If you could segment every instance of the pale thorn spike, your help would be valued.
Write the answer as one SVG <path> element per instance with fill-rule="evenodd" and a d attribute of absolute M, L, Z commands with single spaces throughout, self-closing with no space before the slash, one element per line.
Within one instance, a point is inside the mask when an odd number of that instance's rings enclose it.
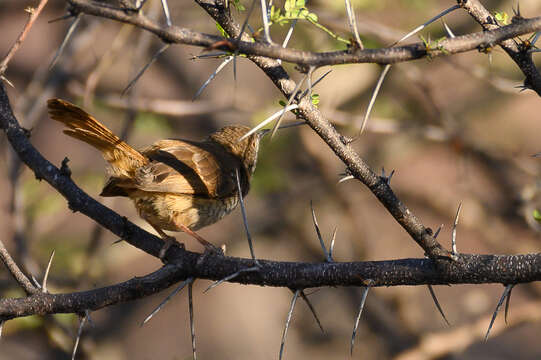
<path fill-rule="evenodd" d="M 363 293 L 362 291 L 361 301 L 359 306 L 359 310 L 355 321 L 351 339 L 350 348 L 350 355 L 352 356 L 354 348 L 355 339 L 359 324 L 361 315 L 365 305 L 369 290 L 370 290 L 370 285 L 363 287 Z"/>
<path fill-rule="evenodd" d="M 460 214 L 462 206 L 462 202 L 460 202 L 457 210 L 453 226 L 452 231 L 452 253 L 455 257 L 458 253 L 456 243 L 456 232 Z"/>
<path fill-rule="evenodd" d="M 49 273 L 53 259 L 55 254 L 55 250 L 53 250 L 50 256 L 46 269 L 41 287 L 41 289 L 43 293 L 47 293 L 48 292 L 47 287 L 47 281 Z"/>
<path fill-rule="evenodd" d="M 298 104 L 292 104 L 280 110 L 261 122 L 240 138 L 239 137 L 239 142 L 243 140 L 253 134 L 259 130 L 264 127 L 275 119 L 282 115 L 283 113 L 294 110 L 298 108 Z"/>
<path fill-rule="evenodd" d="M 185 280 L 178 286 L 174 290 L 171 294 L 170 294 L 152 311 L 143 321 L 140 326 L 142 326 L 146 324 L 149 320 L 151 320 L 154 315 L 160 311 L 167 302 L 179 292 L 187 285 L 193 282 L 194 278 L 190 277 Z"/>
<path fill-rule="evenodd" d="M 375 88 L 370 99 L 367 110 L 363 119 L 360 130 L 359 135 L 363 133 L 377 96 L 380 90 L 382 83 L 391 67 L 391 64 L 387 64 L 384 68 L 379 77 Z"/>
<path fill-rule="evenodd" d="M 224 60 L 209 77 L 197 91 L 195 95 L 193 96 L 192 101 L 195 101 L 203 91 L 210 83 L 216 76 L 227 64 L 233 60 L 233 56 L 229 56 L 224 59 Z"/>
<path fill-rule="evenodd" d="M 515 284 L 509 284 L 511 285 L 506 285 L 506 286 L 502 295 L 499 300 L 490 322 L 489 326 L 485 335 L 484 340 L 487 341 L 489 335 L 494 323 L 498 313 L 504 301 L 510 293 L 514 285 Z"/>
<path fill-rule="evenodd" d="M 279 356 L 279 360 L 281 360 L 283 355 L 287 334 L 295 305 L 301 290 L 296 290 L 293 296 L 286 320 L 281 342 Z"/>
<path fill-rule="evenodd" d="M 459 4 L 454 6 L 450 7 L 421 25 L 417 27 L 404 36 L 393 44 L 392 43 L 391 47 L 401 42 L 414 35 L 420 31 L 433 22 L 444 16 L 449 13 L 460 8 Z"/>

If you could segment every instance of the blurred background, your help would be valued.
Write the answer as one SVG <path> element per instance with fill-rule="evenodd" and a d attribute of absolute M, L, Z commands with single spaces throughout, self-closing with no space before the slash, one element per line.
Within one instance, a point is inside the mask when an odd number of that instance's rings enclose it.
<path fill-rule="evenodd" d="M 474 51 L 453 56 L 393 65 L 383 85 L 364 135 L 352 145 L 375 170 L 395 171 L 391 187 L 424 224 L 434 229 L 444 224 L 439 240 L 450 248 L 450 230 L 459 203 L 464 204 L 458 230 L 458 250 L 465 253 L 514 254 L 540 251 L 539 227 L 531 213 L 541 206 L 539 175 L 541 160 L 531 156 L 541 150 L 541 103 L 534 91 L 519 92 L 524 76 L 504 52 L 497 47 L 488 54 Z M 48 69 L 74 18 L 47 23 L 66 14 L 65 1 L 51 0 L 9 66 L 6 76 L 14 85 L 8 92 L 19 122 L 31 131 L 33 144 L 57 167 L 68 156 L 73 179 L 89 194 L 151 232 L 150 226 L 139 219 L 129 199 L 98 198 L 105 179 L 104 162 L 97 151 L 62 134 L 60 125 L 46 117 L 46 99 L 57 96 L 81 105 L 136 148 L 164 138 L 200 139 L 226 124 L 240 123 L 253 126 L 280 109 L 281 94 L 256 66 L 241 56 L 236 60 L 236 81 L 231 61 L 193 102 L 192 98 L 224 59 L 193 58 L 204 53 L 198 48 L 174 44 L 158 58 L 126 95 L 120 95 L 142 66 L 163 46 L 155 37 L 130 26 L 95 17 L 83 16 L 53 68 Z M 273 140 L 264 140 L 251 192 L 245 200 L 257 257 L 276 260 L 316 262 L 325 260 L 311 220 L 311 200 L 326 242 L 337 228 L 335 255 L 337 261 L 381 260 L 423 256 L 423 252 L 368 191 L 357 181 L 338 182 L 345 167 L 307 126 L 281 130 Z M 487 342 L 482 340 L 503 289 L 501 285 L 469 285 L 434 288 L 452 326 L 446 326 L 425 286 L 371 289 L 356 337 L 354 359 L 541 359 L 541 304 L 539 283 L 515 286 L 507 326 L 501 313 Z M 83 215 L 69 211 L 65 199 L 18 162 L 2 136 L 0 231 L 15 260 L 40 281 L 52 250 L 56 251 L 49 281 L 51 293 L 80 291 L 117 283 L 159 269 L 161 262 L 125 243 L 113 244 L 118 239 Z M 200 280 L 193 286 L 198 355 L 203 359 L 276 359 L 292 293 L 287 289 L 224 284 L 203 294 L 210 281 Z M 92 324 L 85 326 L 77 359 L 191 359 L 187 291 L 179 294 L 143 328 L 140 323 L 170 291 L 91 313 Z M 285 359 L 331 359 L 348 357 L 352 328 L 361 297 L 361 288 L 326 288 L 308 292 L 326 331 L 322 334 L 304 302 L 297 302 L 285 348 Z M 372 64 L 333 66 L 332 71 L 313 91 L 319 95 L 319 108 L 344 136 L 356 135 L 382 67 Z M 5 323 L 0 344 L 0 359 L 70 359 L 79 318 L 70 314 L 16 319 Z M 388 46 L 456 1 L 378 1 L 352 0 L 361 36 L 366 48 Z M 199 232 L 216 245 L 226 244 L 229 256 L 250 257 L 239 208 L 224 220 Z M 0 1 L 0 53 L 5 54 L 25 24 L 27 6 L 37 6 L 37 1 L 5 0 Z M 298 20 L 289 47 L 317 51 L 342 49 L 346 46 L 307 21 Z M 196 3 L 168 1 L 174 25 L 219 35 L 216 25 Z M 344 38 L 350 38 L 343 1 L 309 1 L 308 10 L 318 16 L 318 23 Z M 457 10 L 444 18 L 456 35 L 480 31 L 480 27 L 465 11 Z M 4 268 L 0 269 L 0 297 L 24 296 Z M 541 15 L 541 2 L 534 0 L 520 1 L 521 14 L 527 18 Z M 165 23 L 160 0 L 148 0 L 143 9 L 148 16 Z M 513 1 L 483 1 L 488 10 L 513 15 Z M 424 39 L 436 40 L 446 35 L 440 20 L 421 32 Z M 290 23 L 270 27 L 273 40 L 281 44 L 289 28 Z M 174 235 L 191 250 L 202 251 L 201 246 L 180 232 Z M 256 9 L 250 22 L 252 29 L 260 28 L 260 10 Z M 283 64 L 295 80 L 302 78 L 292 65 Z M 242 23 L 247 11 L 232 10 L 233 15 Z M 315 80 L 331 68 L 322 68 L 314 72 Z M 251 2 L 239 1 L 248 8 Z"/>

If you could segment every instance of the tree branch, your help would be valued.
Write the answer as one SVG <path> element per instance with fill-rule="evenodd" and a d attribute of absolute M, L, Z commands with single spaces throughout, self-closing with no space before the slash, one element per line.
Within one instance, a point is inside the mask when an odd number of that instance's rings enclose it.
<path fill-rule="evenodd" d="M 229 51 L 236 51 L 243 54 L 262 56 L 302 65 L 319 67 L 327 65 L 333 65 L 353 63 L 369 63 L 388 64 L 409 61 L 429 56 L 436 57 L 469 51 L 493 45 L 505 40 L 521 35 L 541 30 L 541 17 L 520 20 L 515 23 L 489 31 L 465 35 L 439 41 L 436 49 L 427 49 L 426 45 L 422 43 L 378 49 L 350 49 L 341 51 L 325 52 L 312 52 L 286 48 L 276 45 L 245 40 L 240 42 L 229 38 L 224 44 L 225 39 L 219 36 L 206 34 L 175 26 L 163 28 L 143 15 L 127 13 L 121 10 L 104 7 L 86 0 L 67 0 L 70 4 L 74 13 L 83 13 L 106 18 L 134 25 L 151 32 L 158 36 L 164 42 L 199 46 L 209 48 L 224 43 L 217 48 Z M 220 1 L 206 1 L 196 1 L 208 11 L 213 6 L 217 12 L 226 13 L 225 4 Z M 235 35 L 228 31 L 229 35 L 235 39 Z"/>
<path fill-rule="evenodd" d="M 531 50 L 528 46 L 521 47 L 514 41 L 510 39 L 504 41 L 496 42 L 511 58 L 518 66 L 526 77 L 523 85 L 535 91 L 541 97 L 541 75 L 533 62 Z M 483 28 L 486 31 L 496 31 L 507 27 L 501 27 L 491 13 L 477 0 L 457 0 L 458 4 L 464 8 Z M 512 20 L 512 24 L 520 24 L 525 21 L 518 13 Z"/>

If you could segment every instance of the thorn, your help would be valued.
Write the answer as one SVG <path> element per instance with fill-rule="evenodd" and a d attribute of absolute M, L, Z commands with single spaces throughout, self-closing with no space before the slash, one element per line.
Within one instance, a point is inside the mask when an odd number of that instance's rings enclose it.
<path fill-rule="evenodd" d="M 53 250 L 50 256 L 46 269 L 41 287 L 41 289 L 43 293 L 47 293 L 48 292 L 47 287 L 47 281 L 49 273 L 53 259 L 55 254 L 55 250 Z"/>
<path fill-rule="evenodd" d="M 438 228 L 433 236 L 433 237 L 435 240 L 438 236 L 444 225 L 442 223 Z"/>
<path fill-rule="evenodd" d="M 266 3 L 266 0 L 261 0 L 262 19 L 263 23 L 264 30 L 265 36 L 267 43 L 272 44 L 272 40 L 271 40 L 269 28 L 269 21 Z"/>
<path fill-rule="evenodd" d="M 382 83 L 391 67 L 391 64 L 387 64 L 383 69 L 379 77 L 375 88 L 372 94 L 367 110 L 363 119 L 359 133 L 359 135 L 362 134 L 366 126 L 369 116 L 371 112 L 377 96 L 381 87 Z"/>
<path fill-rule="evenodd" d="M 246 210 L 244 202 L 238 169 L 235 169 L 236 181 L 237 189 L 239 197 L 239 201 L 241 206 L 241 212 L 243 220 L 244 227 L 246 234 L 252 259 L 257 267 L 261 267 L 261 266 L 255 256 L 252 239 L 249 228 L 248 223 Z"/>
<path fill-rule="evenodd" d="M 305 74 L 299 82 L 297 83 L 295 88 L 291 94 L 285 107 L 286 108 L 291 105 L 297 93 L 302 85 L 306 79 L 308 75 L 309 74 Z M 271 139 L 273 138 L 277 130 L 281 123 L 284 113 L 285 115 L 285 110 L 284 112 L 281 112 L 279 117 L 274 126 L 271 133 Z"/>
<path fill-rule="evenodd" d="M 194 277 L 190 277 L 185 280 L 178 286 L 174 290 L 174 291 L 165 298 L 143 321 L 140 326 L 141 326 L 145 325 L 148 321 L 152 319 L 152 317 L 162 309 L 170 299 L 183 289 L 186 285 L 190 284 L 194 281 Z"/>
<path fill-rule="evenodd" d="M 294 308 L 298 297 L 301 291 L 302 290 L 296 290 L 293 295 L 289 311 L 287 316 L 285 325 L 282 337 L 279 354 L 279 360 L 283 359 L 282 358 L 285 345 L 285 341 L 286 339 L 289 326 Z"/>
<path fill-rule="evenodd" d="M 355 339 L 360 319 L 363 310 L 367 297 L 368 293 L 373 282 L 370 278 L 366 281 L 368 282 L 367 286 L 364 286 L 359 307 L 359 310 L 355 321 L 351 339 L 350 348 L 350 355 L 352 355 L 353 354 L 354 346 Z"/>
<path fill-rule="evenodd" d="M 300 294 L 301 296 L 308 306 L 314 317 L 322 333 L 325 333 L 325 331 L 315 310 L 315 309 L 304 292 L 305 291 L 301 291 Z"/>
<path fill-rule="evenodd" d="M 49 66 L 49 71 L 53 68 L 60 57 L 63 51 L 74 31 L 78 25 L 81 19 L 83 14 L 82 13 L 78 13 L 75 17 L 68 30 L 61 44 L 54 57 Z"/>
<path fill-rule="evenodd" d="M 189 283 L 188 288 L 188 296 L 189 308 L 190 324 L 190 328 L 192 344 L 192 348 L 193 360 L 197 360 L 196 347 L 195 330 L 194 321 L 193 300 L 192 288 L 193 286 L 194 281 L 193 281 Z"/>
<path fill-rule="evenodd" d="M 462 202 L 460 202 L 458 207 L 453 226 L 452 231 L 452 254 L 455 258 L 458 254 L 456 243 L 456 233 L 459 217 L 461 210 L 462 206 Z"/>
<path fill-rule="evenodd" d="M 131 89 L 147 69 L 157 60 L 159 56 L 169 48 L 170 44 L 166 43 L 156 52 L 147 64 L 143 66 L 134 78 L 129 83 L 126 87 L 121 93 L 121 96 L 124 96 L 127 92 L 131 90 Z"/>
<path fill-rule="evenodd" d="M 235 42 L 236 42 L 240 41 L 248 23 L 248 21 L 253 11 L 255 6 L 256 0 L 253 0 L 251 5 L 248 11 L 245 21 L 244 21 L 240 31 L 239 34 L 235 40 Z M 235 87 L 236 89 L 237 72 L 236 65 L 236 61 L 238 54 L 238 49 L 235 49 L 233 61 L 233 71 Z"/>
<path fill-rule="evenodd" d="M 70 13 L 67 14 L 62 16 L 48 21 L 48 24 L 54 23 L 56 22 L 65 20 L 75 16 L 74 14 Z"/>
<path fill-rule="evenodd" d="M 444 20 L 442 18 L 442 22 L 444 26 L 444 28 L 450 38 L 455 38 L 455 35 L 454 34 Z"/>
<path fill-rule="evenodd" d="M 85 309 L 85 315 L 82 317 L 80 317 L 80 323 L 78 329 L 77 335 L 73 349 L 71 359 L 74 360 L 75 358 L 76 353 L 80 340 L 82 333 L 83 328 L 85 323 L 89 316 L 89 311 Z"/>
<path fill-rule="evenodd" d="M 356 42 L 357 46 L 361 51 L 364 47 L 359 35 L 359 34 L 356 21 L 355 13 L 350 1 L 349 0 L 345 0 L 345 4 L 346 12 L 348 17 L 348 21 L 351 31 L 354 35 Z"/>
<path fill-rule="evenodd" d="M 340 179 L 339 178 L 338 184 L 346 181 L 351 180 L 355 178 L 353 175 L 347 175 L 345 176 Z"/>
<path fill-rule="evenodd" d="M 244 135 L 238 139 L 239 142 L 250 136 L 284 113 L 290 111 L 294 110 L 298 108 L 298 104 L 292 104 L 277 112 L 261 122 Z"/>
<path fill-rule="evenodd" d="M 217 68 L 209 77 L 198 90 L 194 96 L 193 95 L 192 101 L 195 101 L 203 91 L 210 83 L 215 77 L 227 64 L 233 60 L 233 56 L 228 56 Z"/>
<path fill-rule="evenodd" d="M 503 293 L 499 300 L 491 320 L 487 331 L 484 340 L 487 341 L 488 337 L 493 325 L 499 311 L 502 305 L 504 300 L 508 297 L 511 291 L 514 286 L 514 284 L 509 284 L 511 285 L 506 285 Z"/>
<path fill-rule="evenodd" d="M 243 273 L 250 272 L 256 272 L 261 270 L 261 266 L 259 265 L 260 266 L 255 266 L 248 268 L 241 269 L 234 273 L 230 275 L 229 275 L 222 279 L 211 284 L 207 289 L 203 291 L 204 294 L 224 282 L 229 281 L 237 277 Z"/>
<path fill-rule="evenodd" d="M 431 296 L 439 312 L 448 326 L 450 326 L 450 323 L 446 317 L 444 312 L 437 298 L 433 288 L 432 285 L 428 284 L 427 286 Z"/>
<path fill-rule="evenodd" d="M 315 228 L 316 232 L 318 238 L 327 262 L 332 262 L 332 259 L 331 259 L 327 250 L 324 243 L 317 220 L 314 208 L 313 207 L 313 203 L 314 202 L 310 201 L 310 205 L 313 223 Z"/>
<path fill-rule="evenodd" d="M 4 321 L 0 320 L 0 340 L 2 336 L 3 324 L 4 326 Z"/>
<path fill-rule="evenodd" d="M 333 254 L 334 248 L 337 231 L 338 228 L 336 226 L 333 231 L 332 237 L 329 249 L 329 257 L 332 263 L 333 261 L 334 263 Z"/>
<path fill-rule="evenodd" d="M 286 48 L 287 45 L 292 35 L 293 31 L 298 19 L 293 19 L 293 20 L 287 33 L 282 44 L 282 48 Z M 281 66 L 282 61 L 281 59 L 277 59 L 278 64 L 280 64 Z"/>
<path fill-rule="evenodd" d="M 506 299 L 505 312 L 505 314 L 504 319 L 506 324 L 508 323 L 507 318 L 508 320 L 508 314 L 510 302 L 511 294 L 512 294 L 512 290 L 516 284 L 511 284 L 513 285 L 507 285 L 512 287 L 509 290 L 509 292 Z"/>
<path fill-rule="evenodd" d="M 167 2 L 167 0 L 161 0 L 162 5 L 164 13 L 166 20 L 167 26 L 170 27 L 172 26 L 172 23 L 170 15 L 169 8 Z"/>
<path fill-rule="evenodd" d="M 332 69 L 331 69 L 326 72 L 314 82 L 311 85 L 312 90 L 319 82 L 320 82 L 329 74 L 332 72 Z M 299 101 L 303 98 L 311 91 L 310 88 L 308 89 L 306 89 L 299 98 Z"/>
<path fill-rule="evenodd" d="M 423 24 L 419 26 L 391 45 L 391 47 L 392 47 L 412 36 L 423 29 L 430 24 L 435 21 L 449 13 L 455 10 L 460 8 L 460 5 L 455 5 L 440 13 Z"/>

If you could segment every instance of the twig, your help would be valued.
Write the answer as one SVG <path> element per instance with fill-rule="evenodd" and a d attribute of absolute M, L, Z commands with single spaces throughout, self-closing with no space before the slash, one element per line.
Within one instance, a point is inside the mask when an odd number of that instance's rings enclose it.
<path fill-rule="evenodd" d="M 39 289 L 33 285 L 27 277 L 23 273 L 17 265 L 10 255 L 3 242 L 0 239 L 0 258 L 12 276 L 28 295 L 38 293 Z"/>
<path fill-rule="evenodd" d="M 41 0 L 37 8 L 28 7 L 24 10 L 30 14 L 29 18 L 22 31 L 16 40 L 10 48 L 7 54 L 4 58 L 0 63 L 0 76 L 3 76 L 7 68 L 10 61 L 21 45 L 25 39 L 34 23 L 35 22 L 45 6 L 49 0 Z"/>

